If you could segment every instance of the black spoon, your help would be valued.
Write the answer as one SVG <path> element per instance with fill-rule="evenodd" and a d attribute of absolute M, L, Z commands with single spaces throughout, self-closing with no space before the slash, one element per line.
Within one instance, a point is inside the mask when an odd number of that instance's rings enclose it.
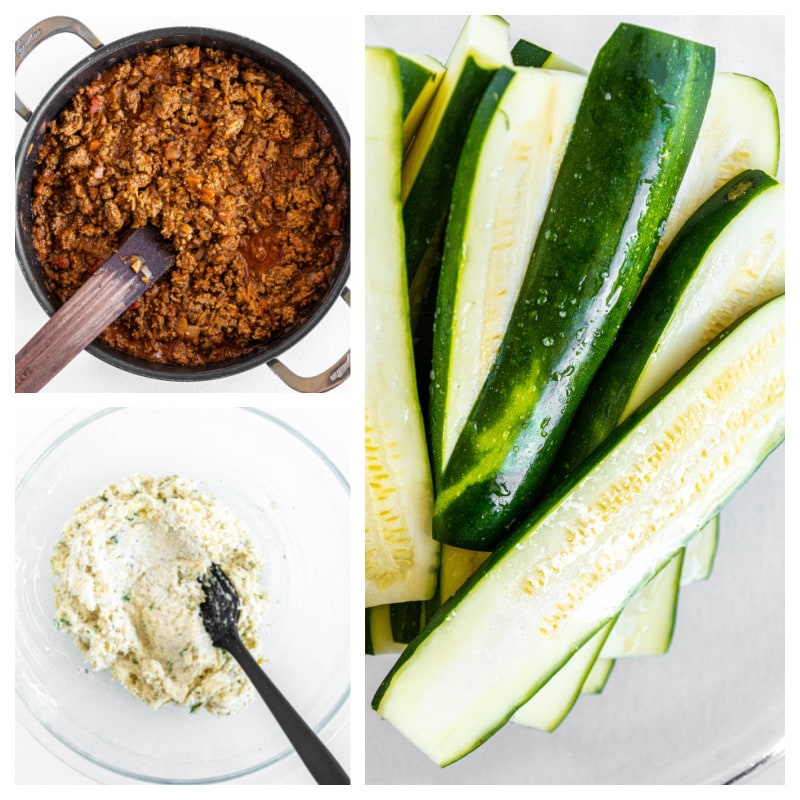
<path fill-rule="evenodd" d="M 200 580 L 207 597 L 200 607 L 202 619 L 214 645 L 225 649 L 234 656 L 270 709 L 296 751 L 318 784 L 351 784 L 348 776 L 319 738 L 295 710 L 268 677 L 242 642 L 238 633 L 237 624 L 240 611 L 240 600 L 237 592 L 226 574 L 217 564 L 212 564 L 208 574 Z"/>

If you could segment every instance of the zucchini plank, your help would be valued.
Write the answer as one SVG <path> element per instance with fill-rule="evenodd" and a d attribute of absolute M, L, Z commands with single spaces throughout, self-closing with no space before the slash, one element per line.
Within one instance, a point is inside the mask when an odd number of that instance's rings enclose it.
<path fill-rule="evenodd" d="M 785 302 L 781 295 L 745 316 L 690 361 L 671 381 L 613 433 L 559 492 L 536 509 L 437 613 L 422 635 L 403 651 L 373 699 L 373 708 L 435 762 L 442 766 L 463 757 L 504 724 L 575 652 L 622 609 L 628 601 L 740 487 L 784 437 Z"/>
<path fill-rule="evenodd" d="M 515 723 L 549 732 L 554 731 L 566 717 L 579 697 L 583 686 L 588 678 L 597 659 L 603 649 L 614 623 L 608 622 L 571 656 L 565 665 L 549 679 L 545 685 L 527 702 L 516 711 L 512 718 Z"/>
<path fill-rule="evenodd" d="M 616 661 L 612 659 L 598 658 L 594 663 L 581 689 L 581 694 L 599 694 L 605 686 Z"/>
<path fill-rule="evenodd" d="M 550 480 L 555 486 L 568 475 L 622 422 L 690 358 L 723 329 L 758 304 L 785 291 L 784 186 L 762 170 L 747 170 L 724 185 L 695 212 L 659 262 L 619 331 L 618 337 L 588 388 L 555 463 Z"/>
<path fill-rule="evenodd" d="M 431 392 L 430 435 L 435 485 L 492 365 L 506 329 L 529 262 L 535 239 L 573 126 L 585 84 L 584 76 L 523 67 L 514 69 L 503 67 L 493 77 L 472 119 L 456 173 L 452 203 L 448 219 L 436 307 Z"/>
<path fill-rule="evenodd" d="M 652 269 L 676 234 L 699 206 L 726 183 L 747 169 L 759 169 L 771 175 L 777 175 L 780 150 L 780 126 L 776 99 L 770 88 L 759 79 L 735 73 L 719 72 L 715 75 L 706 113 L 696 147 L 651 262 Z"/>
<path fill-rule="evenodd" d="M 585 74 L 585 70 L 560 57 L 555 53 L 524 39 L 519 39 L 511 51 L 512 63 L 517 66 L 534 67 Z"/>
<path fill-rule="evenodd" d="M 444 74 L 444 66 L 433 57 L 422 54 L 410 54 L 396 53 L 403 95 L 402 124 L 402 149 L 405 153 L 427 109 Z M 431 601 L 408 601 L 393 604 L 388 607 L 388 617 L 390 625 L 390 637 L 381 641 L 378 652 L 397 652 L 424 627 Z M 378 625 L 382 627 L 384 612 L 380 611 Z M 370 630 L 369 610 L 366 629 Z"/>
<path fill-rule="evenodd" d="M 654 656 L 666 653 L 671 642 L 674 629 L 681 575 L 685 548 L 679 551 L 625 606 L 615 623 L 600 652 L 600 657 L 613 659 L 636 656 Z"/>
<path fill-rule="evenodd" d="M 469 16 L 446 62 L 444 75 L 406 155 L 403 167 L 402 193 L 411 322 L 419 387 L 424 413 L 428 410 L 428 387 L 432 353 L 433 319 L 445 228 L 450 205 L 453 183 L 461 151 L 473 114 L 491 79 L 501 65 L 510 65 L 508 22 L 496 16 Z"/>
<path fill-rule="evenodd" d="M 614 344 L 586 392 L 552 471 L 553 486 L 571 472 L 627 417 L 692 356 L 725 327 L 759 303 L 785 291 L 783 186 L 761 170 L 747 170 L 718 189 L 691 217 L 668 248 L 637 299 Z M 603 657 L 664 654 L 670 643 L 680 590 L 676 581 L 658 579 L 623 613 L 604 648 Z M 691 554 L 684 560 L 686 573 L 679 581 L 685 585 L 694 576 L 709 575 L 716 543 L 718 522 L 713 520 L 686 545 Z"/>
<path fill-rule="evenodd" d="M 699 132 L 713 79 L 714 51 L 704 45 L 624 23 L 616 29 L 595 60 L 523 284 L 497 358 L 448 461 L 438 489 L 434 515 L 434 536 L 445 544 L 490 551 L 530 509 L 582 395 L 610 345 L 639 288 L 655 248 L 659 230 L 668 215 Z"/>
<path fill-rule="evenodd" d="M 681 574 L 681 586 L 697 581 L 706 580 L 711 574 L 718 544 L 720 528 L 720 520 L 718 515 L 711 522 L 707 523 L 689 543 L 686 548 L 683 566 Z"/>
<path fill-rule="evenodd" d="M 402 183 L 403 212 L 406 240 L 408 278 L 413 285 L 423 264 L 439 263 L 440 251 L 436 249 L 437 235 L 446 222 L 454 176 L 466 132 L 475 109 L 492 76 L 501 65 L 511 63 L 508 48 L 508 24 L 497 16 L 470 16 L 465 24 L 447 61 L 444 75 L 403 164 Z"/>
<path fill-rule="evenodd" d="M 398 53 L 397 56 L 403 93 L 403 133 L 402 137 L 403 151 L 405 153 L 423 118 L 444 75 L 444 65 L 432 57 L 424 54 L 410 54 Z"/>
<path fill-rule="evenodd" d="M 370 112 L 366 118 L 365 319 L 366 340 L 365 357 L 366 382 L 365 411 L 365 544 L 366 606 L 430 598 L 436 590 L 439 545 L 431 537 L 433 489 L 421 411 L 417 391 L 409 319 L 400 195 L 402 95 L 398 63 L 394 52 L 379 48 L 366 48 L 366 96 Z"/>

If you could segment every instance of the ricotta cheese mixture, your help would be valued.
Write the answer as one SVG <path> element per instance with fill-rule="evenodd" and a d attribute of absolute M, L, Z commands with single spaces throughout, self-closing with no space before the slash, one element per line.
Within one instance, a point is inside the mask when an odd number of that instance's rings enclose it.
<path fill-rule="evenodd" d="M 213 647 L 198 610 L 206 595 L 199 581 L 213 561 L 221 565 L 240 595 L 242 608 L 238 628 L 242 641 L 258 659 L 261 647 L 259 629 L 268 598 L 260 583 L 263 564 L 255 542 L 233 512 L 190 479 L 175 476 L 161 477 L 134 475 L 112 484 L 79 506 L 67 524 L 52 556 L 57 627 L 70 633 L 94 670 L 109 669 L 114 678 L 134 695 L 154 707 L 173 703 L 224 715 L 242 710 L 255 695 L 251 683 L 232 656 L 222 649 Z"/>

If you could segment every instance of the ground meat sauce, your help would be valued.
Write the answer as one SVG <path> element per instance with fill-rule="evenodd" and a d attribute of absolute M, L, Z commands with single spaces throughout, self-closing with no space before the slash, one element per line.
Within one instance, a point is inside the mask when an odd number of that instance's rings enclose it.
<path fill-rule="evenodd" d="M 38 158 L 32 202 L 34 245 L 50 286 L 64 301 L 115 251 L 127 230 L 152 222 L 174 244 L 177 263 L 100 337 L 111 347 L 152 361 L 194 366 L 242 355 L 305 321 L 330 284 L 342 252 L 348 197 L 342 161 L 324 125 L 305 99 L 282 79 L 244 57 L 214 49 L 182 45 L 139 55 L 115 65 L 81 89 L 51 124 Z"/>

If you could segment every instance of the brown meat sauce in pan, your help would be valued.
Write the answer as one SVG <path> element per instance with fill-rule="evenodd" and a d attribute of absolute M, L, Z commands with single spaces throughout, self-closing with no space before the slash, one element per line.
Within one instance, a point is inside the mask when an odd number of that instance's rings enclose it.
<path fill-rule="evenodd" d="M 174 244 L 177 264 L 100 337 L 111 347 L 151 361 L 196 366 L 242 355 L 305 321 L 332 281 L 344 244 L 348 196 L 342 161 L 324 125 L 305 99 L 282 79 L 244 57 L 214 49 L 181 45 L 139 55 L 114 65 L 81 89 L 51 124 L 37 161 L 32 204 L 34 246 L 50 287 L 65 301 L 116 248 L 126 230 L 151 222 Z"/>

